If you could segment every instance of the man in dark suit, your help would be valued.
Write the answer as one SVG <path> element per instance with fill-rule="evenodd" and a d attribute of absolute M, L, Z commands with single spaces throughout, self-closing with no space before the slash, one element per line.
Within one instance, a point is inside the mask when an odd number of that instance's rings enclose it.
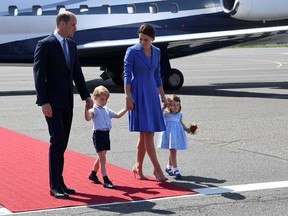
<path fill-rule="evenodd" d="M 49 159 L 49 170 L 50 194 L 56 198 L 67 198 L 71 194 L 75 193 L 75 190 L 66 186 L 63 179 L 64 153 L 67 147 L 72 122 L 73 112 L 73 80 L 82 99 L 86 101 L 86 107 L 93 107 L 93 102 L 87 89 L 85 81 L 79 61 L 77 50 L 76 43 L 67 37 L 72 37 L 76 30 L 77 20 L 75 15 L 70 12 L 66 11 L 57 15 L 56 20 L 56 28 L 53 34 L 38 42 L 34 55 L 34 65 L 33 70 L 37 99 L 36 104 L 42 107 L 42 111 L 45 116 L 50 136 Z"/>

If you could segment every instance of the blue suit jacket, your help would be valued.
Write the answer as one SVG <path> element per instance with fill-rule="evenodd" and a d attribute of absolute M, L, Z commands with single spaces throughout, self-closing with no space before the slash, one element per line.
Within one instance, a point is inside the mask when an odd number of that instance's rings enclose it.
<path fill-rule="evenodd" d="M 77 49 L 76 44 L 72 39 L 68 39 L 69 52 L 70 56 L 70 68 L 67 67 L 64 55 L 61 44 L 53 34 L 38 42 L 35 50 L 34 57 L 34 65 L 33 69 L 35 85 L 37 97 L 36 103 L 40 106 L 46 103 L 50 103 L 52 107 L 62 108 L 73 107 L 73 80 L 75 84 L 80 95 L 83 101 L 86 97 L 91 97 L 87 89 L 85 81 L 79 61 Z"/>

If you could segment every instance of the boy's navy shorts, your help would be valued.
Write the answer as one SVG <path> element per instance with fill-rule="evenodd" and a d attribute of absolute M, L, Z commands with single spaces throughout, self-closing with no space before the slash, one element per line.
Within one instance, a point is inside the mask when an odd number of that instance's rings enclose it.
<path fill-rule="evenodd" d="M 110 130 L 104 131 L 97 130 L 93 132 L 93 143 L 97 153 L 98 152 L 105 150 L 110 150 Z"/>

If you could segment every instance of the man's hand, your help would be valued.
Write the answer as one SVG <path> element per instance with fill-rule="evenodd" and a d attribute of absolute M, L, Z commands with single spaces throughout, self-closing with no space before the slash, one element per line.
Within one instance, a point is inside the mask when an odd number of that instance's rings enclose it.
<path fill-rule="evenodd" d="M 89 97 L 85 99 L 86 105 L 85 106 L 86 110 L 88 110 L 92 108 L 93 106 L 93 100 Z"/>
<path fill-rule="evenodd" d="M 50 103 L 45 103 L 47 104 L 43 104 L 42 107 L 42 112 L 46 117 L 51 118 L 53 115 L 52 107 L 51 107 Z"/>

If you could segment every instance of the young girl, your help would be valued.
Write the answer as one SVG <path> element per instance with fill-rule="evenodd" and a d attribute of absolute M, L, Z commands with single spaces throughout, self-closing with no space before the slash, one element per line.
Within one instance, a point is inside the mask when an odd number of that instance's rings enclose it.
<path fill-rule="evenodd" d="M 190 128 L 185 125 L 182 120 L 181 105 L 180 97 L 173 94 L 168 97 L 168 107 L 164 111 L 164 118 L 166 125 L 166 130 L 159 133 L 157 147 L 164 149 L 169 149 L 170 152 L 167 166 L 165 170 L 170 176 L 174 176 L 178 179 L 180 179 L 181 175 L 177 165 L 177 157 L 176 159 L 177 150 L 183 150 L 187 149 L 187 138 L 185 132 L 190 133 Z"/>
<path fill-rule="evenodd" d="M 99 168 L 101 168 L 101 173 L 104 181 L 103 186 L 106 188 L 116 188 L 113 184 L 109 179 L 107 175 L 106 168 L 106 153 L 110 148 L 110 139 L 109 132 L 112 127 L 111 120 L 113 118 L 119 118 L 123 116 L 127 111 L 125 107 L 117 113 L 107 107 L 106 106 L 110 94 L 107 88 L 101 85 L 94 89 L 93 94 L 94 101 L 94 105 L 92 109 L 86 106 L 85 109 L 85 119 L 88 121 L 92 120 L 93 126 L 93 143 L 95 148 L 98 155 L 97 159 L 95 160 L 93 168 L 91 173 L 89 176 L 90 180 L 97 184 L 101 184 L 96 174 Z"/>

